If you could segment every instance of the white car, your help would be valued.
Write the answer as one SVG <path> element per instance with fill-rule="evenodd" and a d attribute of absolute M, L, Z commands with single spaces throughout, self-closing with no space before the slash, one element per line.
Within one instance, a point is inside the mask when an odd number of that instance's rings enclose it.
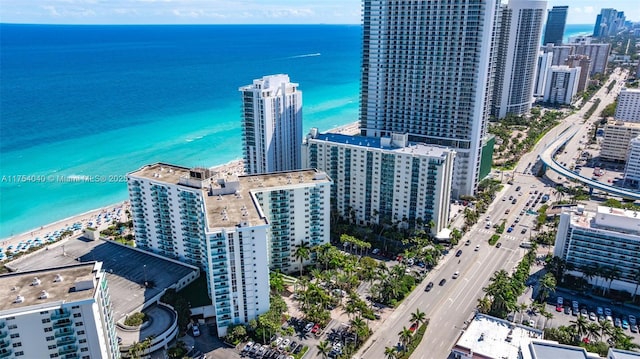
<path fill-rule="evenodd" d="M 200 336 L 200 334 L 201 334 L 198 326 L 194 325 L 192 328 L 193 336 L 196 337 Z"/>
<path fill-rule="evenodd" d="M 289 345 L 291 341 L 287 338 L 288 339 L 284 339 L 282 343 L 279 345 L 279 349 L 283 350 L 284 349 Z"/>
<path fill-rule="evenodd" d="M 247 343 L 243 349 L 242 352 L 246 352 L 249 351 L 254 344 L 254 343 L 250 341 L 250 342 Z"/>
<path fill-rule="evenodd" d="M 477 245 L 476 244 L 475 251 L 479 251 L 480 247 L 481 246 Z"/>
<path fill-rule="evenodd" d="M 312 322 L 308 323 L 305 327 L 305 332 L 309 332 L 314 326 L 315 324 Z"/>
<path fill-rule="evenodd" d="M 455 279 L 459 277 L 459 271 L 457 271 L 453 274 L 452 278 Z"/>

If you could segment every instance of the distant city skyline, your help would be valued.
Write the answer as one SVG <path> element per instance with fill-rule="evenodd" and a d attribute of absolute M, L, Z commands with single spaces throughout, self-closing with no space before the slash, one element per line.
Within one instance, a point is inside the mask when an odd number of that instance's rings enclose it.
<path fill-rule="evenodd" d="M 234 2 L 218 0 L 111 0 L 107 2 L 92 0 L 0 0 L 0 22 L 8 23 L 59 24 L 360 24 L 362 0 L 245 0 L 241 2 Z M 593 0 L 570 1 L 566 0 L 548 0 L 548 7 L 569 5 L 567 24 L 595 24 L 596 17 L 602 8 L 614 8 L 625 13 L 627 19 L 631 21 L 640 21 L 640 9 L 637 5 L 637 0 L 621 0 L 605 3 Z"/>

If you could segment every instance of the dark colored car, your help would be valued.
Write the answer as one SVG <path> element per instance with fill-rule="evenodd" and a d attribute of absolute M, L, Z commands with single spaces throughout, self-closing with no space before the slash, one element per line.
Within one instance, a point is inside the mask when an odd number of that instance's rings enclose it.
<path fill-rule="evenodd" d="M 458 250 L 455 255 L 456 257 L 460 257 L 462 254 L 462 250 Z"/>
<path fill-rule="evenodd" d="M 496 248 L 500 248 L 502 245 L 501 241 L 500 243 L 499 241 L 496 245 Z"/>
<path fill-rule="evenodd" d="M 442 286 L 446 283 L 446 279 L 443 278 L 439 283 L 440 286 Z"/>
<path fill-rule="evenodd" d="M 426 287 L 425 290 L 427 292 L 428 292 L 433 288 L 434 284 L 433 282 L 429 282 Z"/>

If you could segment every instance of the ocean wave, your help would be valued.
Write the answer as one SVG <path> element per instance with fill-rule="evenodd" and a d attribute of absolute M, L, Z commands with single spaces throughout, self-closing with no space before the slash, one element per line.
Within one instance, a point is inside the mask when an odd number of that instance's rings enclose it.
<path fill-rule="evenodd" d="M 321 56 L 321 53 L 312 53 L 308 54 L 298 55 L 287 57 L 289 59 L 296 58 L 313 57 L 317 56 Z"/>

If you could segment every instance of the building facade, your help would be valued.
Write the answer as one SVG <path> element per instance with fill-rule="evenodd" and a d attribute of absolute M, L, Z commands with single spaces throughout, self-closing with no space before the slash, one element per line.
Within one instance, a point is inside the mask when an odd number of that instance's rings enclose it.
<path fill-rule="evenodd" d="M 118 359 L 120 355 L 108 288 L 108 284 L 100 262 L 90 262 L 63 267 L 0 275 L 0 294 L 3 299 L 0 309 L 0 358 L 76 358 L 80 359 L 101 358 Z"/>
<path fill-rule="evenodd" d="M 304 166 L 325 170 L 334 182 L 331 192 L 332 206 L 344 219 L 348 219 L 359 225 L 382 224 L 394 224 L 406 228 L 427 228 L 431 222 L 431 232 L 435 235 L 445 230 L 448 223 L 452 174 L 455 152 L 447 148 L 412 143 L 408 142 L 408 135 L 393 135 L 389 137 L 375 138 L 327 133 L 321 134 L 316 129 L 312 129 L 303 146 Z"/>
<path fill-rule="evenodd" d="M 631 122 L 640 122 L 640 89 L 634 89 L 622 88 L 622 89 L 618 97 L 618 102 L 614 116 L 616 120 Z"/>
<path fill-rule="evenodd" d="M 252 174 L 297 170 L 301 168 L 299 149 L 302 139 L 302 93 L 298 88 L 298 84 L 290 82 L 288 75 L 281 74 L 267 76 L 254 80 L 253 84 L 239 88 L 242 95 L 242 122 L 243 152 L 245 173 Z"/>
<path fill-rule="evenodd" d="M 571 68 L 580 67 L 580 74 L 578 82 L 577 91 L 579 93 L 585 91 L 589 83 L 590 75 L 591 61 L 589 57 L 585 55 L 570 55 L 564 63 Z"/>
<path fill-rule="evenodd" d="M 301 263 L 294 257 L 295 248 L 306 243 L 309 247 L 329 243 L 329 199 L 331 182 L 325 173 L 312 170 L 283 172 L 235 177 L 205 169 L 192 169 L 159 163 L 147 166 L 127 175 L 136 244 L 140 248 L 196 265 L 203 269 L 206 276 L 210 295 L 215 307 L 219 336 L 225 336 L 228 325 L 248 322 L 269 309 L 269 269 L 279 269 L 287 274 L 310 262 Z"/>
<path fill-rule="evenodd" d="M 552 65 L 553 57 L 553 52 L 548 52 L 540 51 L 538 54 L 538 59 L 536 73 L 536 80 L 534 90 L 534 96 L 537 101 L 542 101 L 544 98 L 546 82 L 548 73 Z"/>
<path fill-rule="evenodd" d="M 604 268 L 608 270 L 616 270 L 618 279 L 612 279 L 611 289 L 625 290 L 631 293 L 636 290 L 633 276 L 640 268 L 640 218 L 637 212 L 627 210 L 598 206 L 596 212 L 586 211 L 579 207 L 575 210 L 564 211 L 561 215 L 555 242 L 554 255 L 566 261 L 579 271 L 589 267 Z M 599 273 L 595 279 L 584 278 L 594 283 L 609 286 L 609 283 L 603 284 L 603 274 Z"/>
<path fill-rule="evenodd" d="M 496 66 L 491 114 L 498 118 L 503 118 L 508 114 L 520 115 L 528 113 L 532 107 L 539 47 L 547 4 L 546 0 L 510 0 L 508 4 L 501 6 L 499 32 L 497 44 L 497 53 Z"/>
<path fill-rule="evenodd" d="M 632 186 L 635 188 L 640 188 L 640 137 L 636 137 L 630 141 L 629 146 L 628 154 L 625 166 L 624 176 L 625 184 Z"/>
<path fill-rule="evenodd" d="M 564 45 L 556 46 L 552 44 L 548 44 L 542 48 L 544 53 L 553 53 L 551 65 L 556 66 L 564 65 L 566 60 L 569 56 L 573 54 L 574 47 L 570 45 Z"/>
<path fill-rule="evenodd" d="M 618 121 L 616 120 L 609 120 L 604 127 L 604 136 L 601 147 L 600 155 L 603 159 L 613 161 L 624 162 L 628 157 L 631 140 L 639 136 L 640 136 L 640 123 Z"/>
<path fill-rule="evenodd" d="M 611 8 L 603 8 L 596 18 L 596 22 L 594 28 L 593 37 L 599 38 L 606 37 L 615 36 L 618 32 L 624 28 L 624 24 L 625 20 L 624 12 L 619 12 L 615 9 Z"/>
<path fill-rule="evenodd" d="M 561 104 L 570 105 L 577 91 L 580 75 L 580 68 L 571 68 L 568 66 L 564 65 L 562 66 L 552 66 L 548 72 L 545 87 L 544 103 L 545 102 L 552 104 Z"/>
<path fill-rule="evenodd" d="M 547 20 L 545 28 L 544 37 L 542 44 L 545 45 L 551 43 L 555 45 L 561 45 L 563 41 L 565 27 L 568 10 L 568 6 L 554 6 L 548 13 Z"/>
<path fill-rule="evenodd" d="M 580 55 L 584 55 L 588 56 L 591 60 L 591 68 L 590 75 L 592 76 L 598 73 L 605 73 L 607 68 L 609 59 L 609 55 L 611 47 L 609 43 L 591 43 L 589 44 L 583 44 L 573 45 L 574 49 L 573 54 Z"/>
<path fill-rule="evenodd" d="M 482 142 L 485 136 L 492 88 L 494 21 L 499 2 L 494 0 L 481 2 L 464 0 L 433 2 L 386 0 L 365 0 L 363 8 L 363 52 L 360 109 L 360 123 L 361 135 L 371 137 L 389 136 L 393 133 L 407 133 L 411 141 L 450 147 L 457 152 L 452 188 L 454 197 L 474 194 L 478 182 Z"/>

